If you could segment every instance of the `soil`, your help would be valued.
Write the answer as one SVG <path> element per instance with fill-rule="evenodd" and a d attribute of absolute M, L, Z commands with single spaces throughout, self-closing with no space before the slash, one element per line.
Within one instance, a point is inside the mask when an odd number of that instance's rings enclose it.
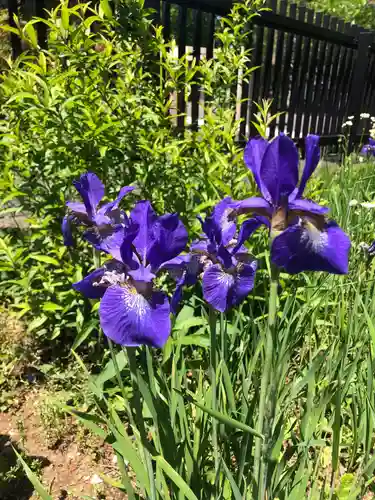
<path fill-rule="evenodd" d="M 115 479 L 117 474 L 117 467 L 111 447 L 105 444 L 101 444 L 100 461 L 96 461 L 87 453 L 80 451 L 82 447 L 82 442 L 78 442 L 74 435 L 67 436 L 57 449 L 50 449 L 46 442 L 45 433 L 40 421 L 37 408 L 41 395 L 36 390 L 27 394 L 22 405 L 16 413 L 0 413 L 0 473 L 4 471 L 4 466 L 9 469 L 17 463 L 12 446 L 24 451 L 28 459 L 38 460 L 42 468 L 41 481 L 54 500 L 74 500 L 84 498 L 114 500 L 126 499 L 128 497 L 117 489 L 112 488 L 101 481 L 99 474 L 102 473 Z M 18 473 L 16 478 L 2 485 L 0 480 L 0 500 L 35 500 L 39 497 L 33 493 L 33 488 L 26 477 Z M 75 429 L 74 424 L 71 429 Z"/>

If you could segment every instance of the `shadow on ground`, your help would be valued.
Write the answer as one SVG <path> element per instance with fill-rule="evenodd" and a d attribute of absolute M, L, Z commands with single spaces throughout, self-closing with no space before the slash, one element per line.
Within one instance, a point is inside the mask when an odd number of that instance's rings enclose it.
<path fill-rule="evenodd" d="M 20 454 L 20 450 L 16 443 L 8 435 L 0 434 L 0 500 L 27 500 L 32 497 L 34 489 L 23 470 L 22 465 L 17 463 L 17 458 L 13 449 L 14 447 Z M 49 460 L 44 457 L 36 456 L 22 456 L 33 470 L 40 470 L 50 464 Z"/>

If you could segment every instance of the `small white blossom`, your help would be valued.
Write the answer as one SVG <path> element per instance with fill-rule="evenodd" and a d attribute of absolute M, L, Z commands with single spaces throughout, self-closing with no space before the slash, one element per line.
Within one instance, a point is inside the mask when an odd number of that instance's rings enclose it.
<path fill-rule="evenodd" d="M 368 113 L 361 113 L 360 116 L 360 118 L 365 119 L 366 119 L 370 118 L 370 114 Z"/>
<path fill-rule="evenodd" d="M 374 209 L 375 207 L 375 202 L 364 202 L 360 204 L 363 207 L 369 209 Z"/>
<path fill-rule="evenodd" d="M 375 117 L 373 116 L 371 116 L 370 119 L 372 122 L 375 122 Z"/>
<path fill-rule="evenodd" d="M 104 482 L 103 481 L 97 474 L 94 474 L 91 478 L 90 483 L 94 485 L 96 484 L 100 484 Z"/>
<path fill-rule="evenodd" d="M 351 200 L 350 199 L 349 206 L 350 207 L 357 206 L 359 202 L 355 199 Z"/>
<path fill-rule="evenodd" d="M 348 121 L 343 123 L 342 127 L 344 128 L 345 127 L 349 127 L 353 125 L 353 122 L 349 120 Z"/>
<path fill-rule="evenodd" d="M 359 162 L 361 163 L 364 162 L 364 159 L 361 155 L 359 158 Z"/>
<path fill-rule="evenodd" d="M 354 115 L 350 116 L 349 115 L 348 120 L 353 120 L 354 119 Z"/>

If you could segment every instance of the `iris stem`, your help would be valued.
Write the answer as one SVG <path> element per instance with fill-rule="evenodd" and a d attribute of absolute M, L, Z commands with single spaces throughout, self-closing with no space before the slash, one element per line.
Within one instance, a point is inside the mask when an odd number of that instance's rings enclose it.
<path fill-rule="evenodd" d="M 255 446 L 254 467 L 254 476 L 257 480 L 257 496 L 258 500 L 265 500 L 266 476 L 267 453 L 269 445 L 269 437 L 271 428 L 272 410 L 273 405 L 271 400 L 270 393 L 274 391 L 269 391 L 270 381 L 270 372 L 272 368 L 273 352 L 273 342 L 275 330 L 277 313 L 278 284 L 279 274 L 279 270 L 271 264 L 271 269 L 270 288 L 268 310 L 268 322 L 265 334 L 264 345 L 265 352 L 264 357 L 264 361 L 261 384 L 258 419 L 256 428 L 257 432 L 265 436 L 264 440 L 257 438 Z"/>
<path fill-rule="evenodd" d="M 211 396 L 212 400 L 211 405 L 212 410 L 217 411 L 217 394 L 216 381 L 217 359 L 217 339 L 216 335 L 217 313 L 211 306 L 209 310 L 210 344 L 210 367 L 211 389 Z M 215 477 L 218 478 L 219 468 L 219 456 L 217 434 L 217 421 L 213 417 L 212 422 L 212 440 L 214 457 L 215 469 Z"/>

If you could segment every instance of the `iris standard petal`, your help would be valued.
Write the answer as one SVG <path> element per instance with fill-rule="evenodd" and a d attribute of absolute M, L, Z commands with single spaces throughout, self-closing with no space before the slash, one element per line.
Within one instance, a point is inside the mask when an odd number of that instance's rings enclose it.
<path fill-rule="evenodd" d="M 291 226 L 284 231 L 273 240 L 271 251 L 272 262 L 278 266 L 284 268 L 289 274 L 295 274 L 304 271 L 324 271 L 335 274 L 346 274 L 348 271 L 348 256 L 350 248 L 350 239 L 342 229 L 333 221 L 329 221 L 321 231 L 310 222 L 305 222 Z"/>
<path fill-rule="evenodd" d="M 119 205 L 122 200 L 127 194 L 135 189 L 135 187 L 131 186 L 125 186 L 120 189 L 120 190 L 119 194 L 115 200 L 104 204 L 100 207 L 99 212 L 100 213 L 111 216 L 111 212 L 118 209 Z"/>
<path fill-rule="evenodd" d="M 279 134 L 267 147 L 262 160 L 260 171 L 260 178 L 269 193 L 272 200 L 272 204 L 277 207 L 293 192 L 298 182 L 298 151 L 292 140 L 286 136 Z"/>
<path fill-rule="evenodd" d="M 88 172 L 82 175 L 78 181 L 73 181 L 73 183 L 83 200 L 89 218 L 92 218 L 95 212 L 97 206 L 104 196 L 105 190 L 103 184 L 94 172 Z"/>
<path fill-rule="evenodd" d="M 249 140 L 245 148 L 244 153 L 244 158 L 245 164 L 252 172 L 258 188 L 262 195 L 266 200 L 270 202 L 272 201 L 269 193 L 262 181 L 260 174 L 261 163 L 265 152 L 268 145 L 269 144 L 267 140 L 261 137 L 257 137 Z"/>
<path fill-rule="evenodd" d="M 113 286 L 107 289 L 101 301 L 99 311 L 101 326 L 105 335 L 109 337 L 113 342 L 126 346 L 136 346 L 144 344 L 149 346 L 162 348 L 169 336 L 171 328 L 170 315 L 170 307 L 167 296 L 161 292 L 152 292 L 151 296 L 147 299 L 142 295 L 134 290 L 127 287 Z"/>
<path fill-rule="evenodd" d="M 156 276 L 151 271 L 150 266 L 146 266 L 140 265 L 137 269 L 128 271 L 128 273 L 134 280 L 143 282 L 148 283 L 152 282 L 152 281 Z"/>
<path fill-rule="evenodd" d="M 66 215 L 63 219 L 61 226 L 63 237 L 65 247 L 66 246 L 73 246 L 74 242 L 71 227 L 71 217 Z"/>
<path fill-rule="evenodd" d="M 298 198 L 293 201 L 289 201 L 288 206 L 289 211 L 297 212 L 297 215 L 306 214 L 324 215 L 329 212 L 329 208 L 320 205 L 310 200 Z"/>
<path fill-rule="evenodd" d="M 83 294 L 88 298 L 93 299 L 97 299 L 102 297 L 106 291 L 106 287 L 98 285 L 107 269 L 104 267 L 102 267 L 97 269 L 88 275 L 82 280 L 73 284 L 72 287 L 77 291 Z"/>
<path fill-rule="evenodd" d="M 152 240 L 150 243 L 147 253 L 147 261 L 151 266 L 152 269 L 155 273 L 164 261 L 165 262 L 177 256 L 185 249 L 188 239 L 188 234 L 184 225 L 177 214 L 166 214 L 157 218 L 152 227 Z"/>
<path fill-rule="evenodd" d="M 305 164 L 298 190 L 297 194 L 297 198 L 301 196 L 304 190 L 308 180 L 311 176 L 317 167 L 320 160 L 319 136 L 311 134 L 306 137 L 305 142 Z"/>
<path fill-rule="evenodd" d="M 231 197 L 226 197 L 214 207 L 212 217 L 215 227 L 215 237 L 218 244 L 223 243 L 221 244 L 227 245 L 233 238 L 236 232 L 236 211 L 235 209 L 236 203 L 234 203 Z"/>
<path fill-rule="evenodd" d="M 148 200 L 146 200 L 137 202 L 130 215 L 130 219 L 140 227 L 137 235 L 135 238 L 133 243 L 141 259 L 143 264 L 145 264 L 148 250 L 153 242 L 153 226 L 157 218 L 157 216 Z"/>
<path fill-rule="evenodd" d="M 70 211 L 76 215 L 81 219 L 83 216 L 83 218 L 87 217 L 87 213 L 85 203 L 68 201 L 67 200 L 66 205 Z"/>

